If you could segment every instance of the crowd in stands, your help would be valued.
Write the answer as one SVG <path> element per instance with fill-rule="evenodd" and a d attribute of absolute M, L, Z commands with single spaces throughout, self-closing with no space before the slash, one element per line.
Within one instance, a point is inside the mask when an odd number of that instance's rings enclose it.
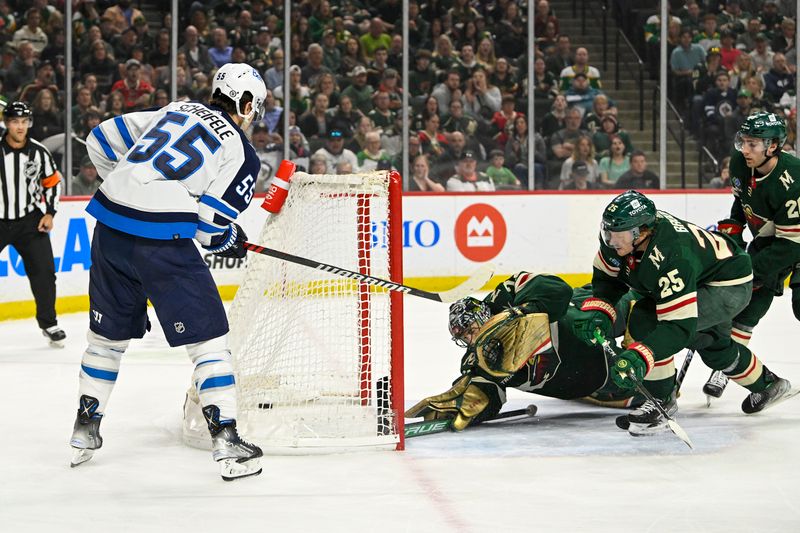
<path fill-rule="evenodd" d="M 790 135 L 783 149 L 793 151 L 796 113 L 796 5 L 794 1 L 770 0 L 688 0 L 668 2 L 669 18 L 667 45 L 669 64 L 668 70 L 670 99 L 682 113 L 691 133 L 721 163 L 719 175 L 710 182 L 711 186 L 728 186 L 726 160 L 734 135 L 746 117 L 756 111 L 774 112 L 785 118 Z M 656 1 L 613 0 L 618 13 L 640 13 L 637 20 L 644 23 L 642 37 L 652 78 L 657 76 L 661 24 Z"/>
<path fill-rule="evenodd" d="M 409 189 L 421 191 L 482 191 L 535 188 L 578 189 L 658 186 L 659 181 L 621 123 L 616 103 L 603 90 L 603 74 L 592 59 L 600 53 L 574 44 L 547 0 L 535 0 L 534 43 L 527 38 L 527 3 L 516 0 L 409 0 L 410 42 L 403 41 L 401 0 L 295 0 L 291 16 L 289 95 L 284 94 L 283 3 L 272 0 L 180 1 L 176 91 L 180 99 L 207 100 L 214 71 L 225 62 L 248 62 L 262 74 L 269 90 L 264 118 L 248 132 L 263 163 L 257 186 L 261 191 L 282 157 L 284 140 L 300 166 L 312 172 L 340 173 L 401 167 L 404 155 L 410 162 Z M 78 0 L 73 17 L 73 102 L 64 102 L 64 15 L 53 2 L 0 0 L 0 38 L 4 54 L 0 71 L 1 93 L 6 101 L 24 100 L 34 107 L 33 137 L 41 140 L 65 133 L 64 109 L 70 108 L 74 133 L 81 139 L 104 118 L 168 103 L 171 86 L 171 14 L 144 13 L 130 1 Z M 692 129 L 721 161 L 740 122 L 755 107 L 788 113 L 793 121 L 795 64 L 794 19 L 784 17 L 787 8 L 775 0 L 670 1 L 670 96 L 691 121 Z M 402 54 L 409 54 L 410 150 L 402 154 Z M 75 191 L 96 180 L 81 142 L 75 142 L 73 170 Z M 660 24 L 654 8 L 638 29 L 647 48 L 657 50 Z M 533 94 L 528 94 L 528 51 L 535 53 Z M 534 98 L 536 124 L 529 124 L 528 98 Z M 283 140 L 283 113 L 289 113 L 289 139 Z M 616 9 L 628 9 L 633 0 L 613 0 Z M 529 168 L 529 143 L 534 147 L 533 168 Z"/>

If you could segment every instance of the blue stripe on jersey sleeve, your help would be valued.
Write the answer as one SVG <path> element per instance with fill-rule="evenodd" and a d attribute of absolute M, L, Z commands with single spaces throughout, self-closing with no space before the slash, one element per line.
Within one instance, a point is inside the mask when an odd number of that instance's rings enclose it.
<path fill-rule="evenodd" d="M 234 210 L 229 207 L 216 198 L 206 195 L 202 195 L 199 199 L 200 203 L 207 205 L 213 209 L 222 213 L 232 219 L 237 219 L 238 213 Z"/>
<path fill-rule="evenodd" d="M 114 118 L 114 122 L 127 148 L 127 150 L 134 146 L 134 142 L 122 116 L 118 116 Z"/>
<path fill-rule="evenodd" d="M 102 130 L 99 125 L 92 129 L 91 135 L 94 135 L 109 160 L 113 161 L 117 161 L 117 157 L 115 153 Z"/>
<path fill-rule="evenodd" d="M 182 238 L 193 238 L 196 233 L 197 222 L 171 222 L 167 221 L 161 222 L 139 220 L 113 212 L 93 197 L 85 210 L 100 222 L 123 233 L 159 240 L 172 240 Z"/>
<path fill-rule="evenodd" d="M 227 229 L 227 227 L 220 228 L 212 225 L 202 220 L 199 220 L 197 226 L 199 230 L 204 232 L 210 234 L 224 233 Z"/>

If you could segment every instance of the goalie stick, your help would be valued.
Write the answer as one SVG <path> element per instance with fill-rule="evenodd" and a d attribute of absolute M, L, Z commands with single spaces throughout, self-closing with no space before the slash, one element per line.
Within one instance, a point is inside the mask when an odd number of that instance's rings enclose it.
<path fill-rule="evenodd" d="M 451 431 L 452 419 L 441 419 L 435 420 L 406 423 L 404 426 L 404 435 L 406 439 L 414 437 Z M 519 409 L 503 412 L 485 421 L 488 422 L 524 416 L 529 417 L 534 417 L 538 410 L 537 405 L 531 404 L 524 409 Z"/>
<path fill-rule="evenodd" d="M 271 249 L 255 244 L 244 242 L 243 247 L 249 251 L 319 270 L 343 277 L 353 279 L 366 284 L 406 294 L 444 303 L 451 303 L 480 290 L 491 278 L 494 272 L 494 267 L 490 264 L 485 264 L 480 267 L 462 283 L 451 289 L 439 292 L 431 292 L 407 286 L 402 284 L 360 273 L 310 259 Z"/>
<path fill-rule="evenodd" d="M 662 406 L 644 386 L 632 370 L 629 369 L 625 375 L 633 382 L 637 391 L 649 401 L 652 402 L 661 415 L 667 420 L 667 425 L 670 430 L 691 449 L 693 449 L 693 445 L 688 435 L 685 431 L 666 411 Z M 614 366 L 614 361 L 618 358 L 610 346 L 610 342 L 604 338 L 598 329 L 595 333 L 595 338 L 601 345 L 608 361 L 610 368 Z"/>

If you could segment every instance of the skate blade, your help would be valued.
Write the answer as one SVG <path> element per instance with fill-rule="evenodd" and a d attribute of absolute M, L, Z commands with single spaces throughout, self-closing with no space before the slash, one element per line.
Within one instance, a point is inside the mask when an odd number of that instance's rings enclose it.
<path fill-rule="evenodd" d="M 90 460 L 93 456 L 95 450 L 88 449 L 74 448 L 73 453 L 72 459 L 70 465 L 71 468 L 74 468 L 79 465 Z"/>
<path fill-rule="evenodd" d="M 259 458 L 256 458 L 240 463 L 234 458 L 219 460 L 221 476 L 224 481 L 232 481 L 247 477 L 259 475 L 262 471 Z"/>
<path fill-rule="evenodd" d="M 64 341 L 49 341 L 49 346 L 52 348 L 61 349 L 65 348 L 65 344 Z"/>
<path fill-rule="evenodd" d="M 712 401 L 714 398 L 714 397 L 710 395 L 706 395 L 706 406 L 708 409 L 711 405 Z"/>

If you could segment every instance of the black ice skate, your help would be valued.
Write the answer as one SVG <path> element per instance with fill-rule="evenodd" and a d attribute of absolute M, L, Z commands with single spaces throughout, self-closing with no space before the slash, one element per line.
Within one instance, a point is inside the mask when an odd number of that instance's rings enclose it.
<path fill-rule="evenodd" d="M 77 417 L 74 426 L 73 434 L 70 443 L 73 449 L 73 455 L 70 466 L 75 467 L 91 459 L 95 451 L 102 446 L 103 440 L 99 433 L 99 426 L 102 419 L 102 415 L 95 412 L 99 404 L 97 399 L 87 395 L 82 395 L 79 401 L 79 408 Z"/>
<path fill-rule="evenodd" d="M 729 379 L 721 370 L 714 370 L 703 387 L 703 392 L 706 396 L 707 406 L 711 405 L 712 398 L 720 398 L 724 391 Z"/>
<path fill-rule="evenodd" d="M 203 408 L 203 413 L 207 420 L 212 439 L 212 458 L 219 463 L 222 480 L 231 481 L 245 477 L 259 475 L 262 471 L 259 459 L 262 455 L 262 451 L 259 447 L 241 439 L 237 431 L 235 421 L 219 422 L 219 410 L 217 406 L 211 405 Z"/>
<path fill-rule="evenodd" d="M 58 326 L 53 326 L 42 330 L 42 334 L 48 339 L 51 347 L 64 348 L 64 340 L 66 336 L 65 332 Z"/>
<path fill-rule="evenodd" d="M 778 377 L 765 368 L 764 371 L 769 374 L 766 376 L 774 381 L 763 391 L 750 393 L 745 399 L 742 404 L 742 410 L 747 414 L 753 414 L 778 404 L 796 395 L 800 390 L 791 390 L 791 385 L 788 380 Z"/>
<path fill-rule="evenodd" d="M 664 417 L 652 401 L 647 401 L 639 407 L 628 414 L 627 418 L 629 425 L 628 430 L 631 435 L 636 436 L 650 436 L 670 430 L 668 423 L 668 419 Z M 657 400 L 664 409 L 671 417 L 677 412 L 678 408 L 676 401 L 672 398 L 669 402 L 664 402 Z M 616 424 L 621 427 L 620 421 Z"/>

